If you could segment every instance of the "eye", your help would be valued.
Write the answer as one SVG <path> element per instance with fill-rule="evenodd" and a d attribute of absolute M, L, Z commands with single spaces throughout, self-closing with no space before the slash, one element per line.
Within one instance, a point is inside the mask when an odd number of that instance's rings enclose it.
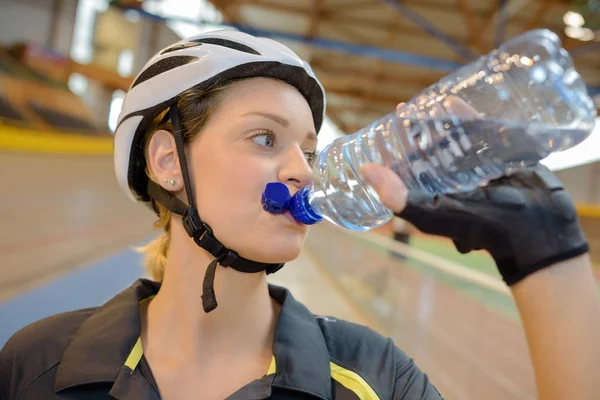
<path fill-rule="evenodd" d="M 304 153 L 308 164 L 309 164 L 312 168 L 316 160 L 316 152 L 314 151 L 308 151 Z"/>
<path fill-rule="evenodd" d="M 262 147 L 270 148 L 274 147 L 275 143 L 275 135 L 271 132 L 266 131 L 262 131 L 255 134 L 250 138 L 253 142 Z"/>

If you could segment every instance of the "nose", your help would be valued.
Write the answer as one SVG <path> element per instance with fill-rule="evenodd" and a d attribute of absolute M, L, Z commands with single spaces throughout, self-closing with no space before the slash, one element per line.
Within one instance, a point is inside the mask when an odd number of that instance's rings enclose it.
<path fill-rule="evenodd" d="M 278 179 L 292 189 L 292 187 L 298 190 L 310 185 L 312 180 L 312 170 L 306 159 L 304 154 L 299 147 L 295 147 L 288 150 L 282 159 L 282 166 L 279 171 Z M 291 190 L 292 194 L 296 191 Z"/>

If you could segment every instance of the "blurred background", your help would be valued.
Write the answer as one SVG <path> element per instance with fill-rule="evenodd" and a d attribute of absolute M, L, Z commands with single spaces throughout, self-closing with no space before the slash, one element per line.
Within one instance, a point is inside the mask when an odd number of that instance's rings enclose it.
<path fill-rule="evenodd" d="M 520 33 L 539 27 L 557 32 L 600 109 L 600 0 L 73 0 L 0 0 L 0 232 L 0 346 L 22 326 L 52 313 L 101 304 L 143 274 L 139 256 L 132 248 L 151 239 L 154 214 L 128 200 L 118 188 L 112 168 L 112 137 L 124 94 L 136 74 L 153 54 L 185 36 L 216 29 L 235 29 L 282 41 L 311 63 L 328 94 L 327 120 L 320 136 L 320 149 L 334 139 L 361 129 L 457 68 Z M 316 314 L 334 315 L 369 326 L 390 337 L 424 369 L 447 399 L 532 399 L 536 397 L 532 370 L 515 306 L 487 253 L 460 255 L 449 241 L 424 235 L 397 218 L 379 229 L 358 235 L 323 223 L 312 229 L 301 257 L 269 279 L 288 288 Z M 543 162 L 558 174 L 573 197 L 591 245 L 595 275 L 600 283 L 600 123 L 592 135 L 573 149 L 553 155 Z"/>

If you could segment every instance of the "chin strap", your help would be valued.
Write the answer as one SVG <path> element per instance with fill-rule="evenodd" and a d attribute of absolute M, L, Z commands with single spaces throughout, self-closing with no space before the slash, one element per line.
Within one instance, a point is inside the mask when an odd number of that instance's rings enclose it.
<path fill-rule="evenodd" d="M 188 201 L 187 205 L 167 190 L 153 181 L 149 179 L 147 190 L 150 197 L 173 213 L 181 216 L 183 225 L 187 233 L 199 247 L 203 248 L 216 258 L 208 266 L 204 278 L 202 300 L 204 310 L 207 314 L 218 307 L 214 290 L 214 280 L 217 266 L 230 267 L 238 271 L 246 273 L 255 273 L 264 271 L 268 274 L 274 273 L 283 267 L 285 263 L 277 264 L 271 264 L 258 262 L 246 259 L 238 255 L 238 253 L 225 247 L 215 236 L 210 226 L 202 221 L 197 211 L 189 177 L 183 139 L 184 134 L 180 122 L 179 112 L 175 104 L 170 109 L 169 114 L 173 127 L 178 155 Z"/>

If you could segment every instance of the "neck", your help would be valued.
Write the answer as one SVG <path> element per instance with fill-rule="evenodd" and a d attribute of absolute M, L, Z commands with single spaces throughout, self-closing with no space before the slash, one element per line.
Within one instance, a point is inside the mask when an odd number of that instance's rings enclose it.
<path fill-rule="evenodd" d="M 192 358 L 199 360 L 243 352 L 264 356 L 266 351 L 270 357 L 278 311 L 277 305 L 270 297 L 265 273 L 242 273 L 231 268 L 217 267 L 214 286 L 218 307 L 208 314 L 204 312 L 201 299 L 203 278 L 209 263 L 214 260 L 213 256 L 199 247 L 187 235 L 174 228 L 163 282 L 159 292 L 142 313 L 142 340 L 146 339 L 145 346 L 157 351 L 169 352 L 171 356 L 188 361 Z M 165 343 L 171 343 L 166 349 Z"/>

